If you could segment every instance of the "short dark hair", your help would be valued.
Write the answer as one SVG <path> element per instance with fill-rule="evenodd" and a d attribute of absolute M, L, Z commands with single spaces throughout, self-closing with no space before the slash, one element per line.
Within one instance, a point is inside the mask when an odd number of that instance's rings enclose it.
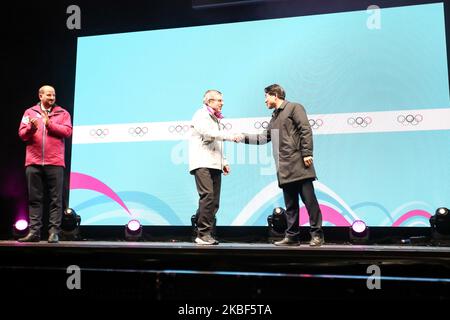
<path fill-rule="evenodd" d="M 275 96 L 279 98 L 280 99 L 285 100 L 285 92 L 283 88 L 280 85 L 276 84 L 272 84 L 264 89 L 264 92 L 267 94 Z"/>

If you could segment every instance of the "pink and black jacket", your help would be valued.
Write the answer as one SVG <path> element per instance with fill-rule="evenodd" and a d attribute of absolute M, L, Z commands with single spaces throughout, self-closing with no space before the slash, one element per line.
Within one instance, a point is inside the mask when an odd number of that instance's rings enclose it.
<path fill-rule="evenodd" d="M 54 106 L 48 115 L 49 121 L 47 126 L 44 125 L 41 108 L 39 104 L 25 110 L 19 129 L 19 135 L 22 140 L 26 142 L 26 155 L 25 166 L 34 165 L 53 165 L 65 167 L 64 153 L 65 147 L 64 138 L 70 137 L 72 133 L 72 127 L 70 114 L 60 106 Z M 37 118 L 38 122 L 37 128 L 33 128 L 30 119 Z"/>

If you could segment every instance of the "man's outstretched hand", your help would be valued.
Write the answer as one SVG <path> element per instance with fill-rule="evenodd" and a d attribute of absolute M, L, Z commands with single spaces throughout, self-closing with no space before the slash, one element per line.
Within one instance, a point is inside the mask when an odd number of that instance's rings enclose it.
<path fill-rule="evenodd" d="M 244 140 L 245 136 L 242 134 L 236 134 L 235 136 L 234 134 L 233 141 L 237 143 L 238 143 Z"/>

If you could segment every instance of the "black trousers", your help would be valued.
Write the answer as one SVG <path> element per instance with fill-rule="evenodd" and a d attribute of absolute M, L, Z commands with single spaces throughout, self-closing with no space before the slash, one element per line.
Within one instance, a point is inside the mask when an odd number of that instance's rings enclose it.
<path fill-rule="evenodd" d="M 26 173 L 28 192 L 29 217 L 30 221 L 30 232 L 36 234 L 40 234 L 40 230 L 42 226 L 42 220 L 44 204 L 45 188 L 48 190 L 49 206 L 49 233 L 59 233 L 60 229 L 63 211 L 62 203 L 63 199 L 64 168 L 60 166 L 47 165 L 47 166 L 31 165 L 26 167 L 25 173 Z"/>
<path fill-rule="evenodd" d="M 312 237 L 316 236 L 323 237 L 322 222 L 322 215 L 314 190 L 312 179 L 307 179 L 287 184 L 282 186 L 285 204 L 286 205 L 287 225 L 286 236 L 290 238 L 299 239 L 299 194 L 309 214 L 310 228 L 310 232 Z"/>
<path fill-rule="evenodd" d="M 219 208 L 220 201 L 221 179 L 222 171 L 217 169 L 203 168 L 199 168 L 194 171 L 196 185 L 199 196 L 199 206 L 196 214 L 197 218 L 197 228 L 199 237 L 209 234 L 213 231 L 215 216 Z"/>

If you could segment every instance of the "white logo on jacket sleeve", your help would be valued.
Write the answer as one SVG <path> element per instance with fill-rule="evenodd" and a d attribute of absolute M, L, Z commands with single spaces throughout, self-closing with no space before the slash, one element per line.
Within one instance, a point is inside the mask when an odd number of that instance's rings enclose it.
<path fill-rule="evenodd" d="M 29 116 L 24 116 L 22 119 L 22 123 L 26 124 L 27 125 L 30 121 L 30 120 Z"/>

